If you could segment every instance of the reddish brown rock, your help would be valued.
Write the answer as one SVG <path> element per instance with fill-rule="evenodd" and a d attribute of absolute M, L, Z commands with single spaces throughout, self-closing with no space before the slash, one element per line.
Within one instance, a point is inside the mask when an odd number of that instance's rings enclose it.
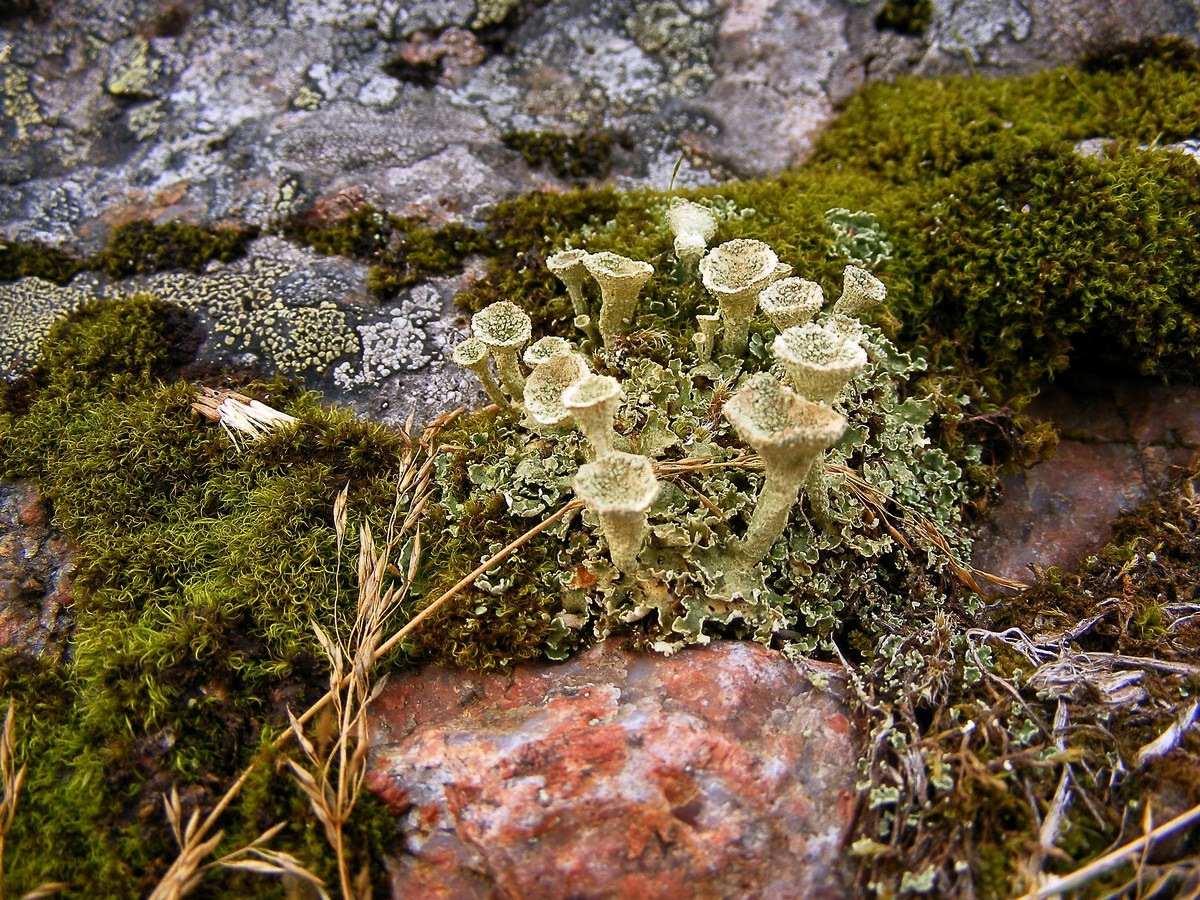
<path fill-rule="evenodd" d="M 1072 568 L 1109 541 L 1113 521 L 1122 513 L 1136 508 L 1196 463 L 1200 449 L 1200 388 L 1193 386 L 1169 386 L 1136 378 L 1099 383 L 1082 381 L 1046 390 L 1029 409 L 1036 418 L 1054 421 L 1062 435 L 1055 457 L 1004 481 L 1004 498 L 992 513 L 975 546 L 974 562 L 980 569 L 1010 578 L 1029 580 L 1029 566 Z"/>
<path fill-rule="evenodd" d="M 64 651 L 71 628 L 71 580 L 75 567 L 76 553 L 67 538 L 48 525 L 49 517 L 40 493 L 32 483 L 0 481 L 0 648 L 8 648 L 29 656 L 59 655 Z"/>
<path fill-rule="evenodd" d="M 854 815 L 856 742 L 836 667 L 810 665 L 804 670 L 770 649 L 752 643 L 722 642 L 665 657 L 634 652 L 623 642 L 608 640 L 564 664 L 521 667 L 508 676 L 484 675 L 432 667 L 393 681 L 373 705 L 370 787 L 400 815 L 400 844 L 390 864 L 393 897 L 510 898 L 853 897 L 843 882 L 844 847 Z"/>

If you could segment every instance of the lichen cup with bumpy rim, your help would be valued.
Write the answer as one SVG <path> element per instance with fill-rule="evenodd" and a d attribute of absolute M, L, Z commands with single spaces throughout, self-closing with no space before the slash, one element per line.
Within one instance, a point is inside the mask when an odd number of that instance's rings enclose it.
<path fill-rule="evenodd" d="M 659 493 L 660 487 L 649 458 L 636 454 L 613 452 L 582 466 L 573 482 L 574 493 L 598 516 L 613 563 L 623 573 L 630 574 L 635 571 L 647 530 L 647 513 Z"/>
<path fill-rule="evenodd" d="M 557 356 L 573 353 L 570 343 L 563 338 L 555 336 L 546 336 L 539 339 L 525 349 L 522 359 L 527 366 L 533 369 Z"/>
<path fill-rule="evenodd" d="M 844 387 L 867 363 L 866 353 L 859 344 L 843 335 L 814 324 L 786 328 L 774 341 L 771 348 L 774 355 L 783 365 L 793 385 L 800 395 L 812 401 L 827 404 L 832 403 Z"/>
<path fill-rule="evenodd" d="M 854 265 L 846 265 L 843 275 L 843 292 L 832 308 L 833 313 L 853 317 L 860 317 L 862 313 L 885 300 L 887 295 L 886 287 L 880 280 L 866 270 Z"/>
<path fill-rule="evenodd" d="M 655 271 L 649 263 L 638 261 L 607 251 L 588 255 L 584 260 L 584 265 L 600 287 L 602 300 L 599 327 L 602 340 L 606 346 L 612 345 L 622 334 L 626 333 L 630 325 L 638 294 Z"/>
<path fill-rule="evenodd" d="M 667 224 L 674 237 L 673 245 L 676 256 L 682 265 L 689 269 L 693 269 L 705 252 L 717 229 L 717 221 L 713 212 L 706 207 L 683 198 L 672 198 L 667 214 Z"/>
<path fill-rule="evenodd" d="M 747 350 L 749 328 L 761 291 L 781 276 L 780 262 L 772 249 L 764 242 L 752 239 L 736 239 L 719 245 L 708 252 L 698 263 L 703 285 L 718 302 L 723 325 L 719 353 L 741 359 Z"/>
<path fill-rule="evenodd" d="M 472 317 L 472 328 L 476 338 L 487 345 L 496 364 L 501 384 L 515 402 L 523 395 L 524 379 L 518 364 L 517 350 L 530 340 L 533 326 L 528 315 L 510 301 L 498 301 L 487 306 Z"/>
<path fill-rule="evenodd" d="M 753 565 L 765 557 L 786 528 L 792 509 L 815 461 L 841 438 L 848 423 L 844 418 L 826 407 L 804 399 L 765 372 L 751 376 L 724 406 L 723 413 L 742 439 L 762 457 L 765 468 L 765 479 L 746 533 L 735 549 L 735 556 Z"/>
<path fill-rule="evenodd" d="M 546 259 L 547 267 L 566 287 L 577 320 L 581 317 L 586 317 L 586 324 L 579 327 L 595 342 L 599 339 L 583 291 L 583 285 L 588 273 L 584 262 L 588 255 L 586 251 L 578 249 L 559 251 Z"/>
<path fill-rule="evenodd" d="M 509 400 L 503 393 L 488 368 L 488 349 L 486 344 L 475 338 L 469 338 L 456 346 L 452 353 L 451 359 L 454 364 L 473 372 L 480 382 L 489 399 L 502 407 L 510 404 Z"/>
<path fill-rule="evenodd" d="M 780 332 L 787 328 L 806 324 L 814 319 L 824 305 L 824 295 L 820 285 L 811 281 L 795 277 L 787 277 L 770 284 L 760 294 L 758 303 Z"/>
<path fill-rule="evenodd" d="M 612 452 L 616 435 L 613 425 L 616 411 L 622 399 L 622 390 L 619 382 L 614 377 L 591 374 L 583 377 L 568 387 L 562 395 L 562 404 L 572 415 L 575 421 L 593 448 L 597 458 Z"/>
<path fill-rule="evenodd" d="M 556 356 L 537 366 L 526 381 L 523 393 L 526 411 L 540 425 L 553 426 L 564 424 L 573 413 L 563 405 L 563 393 L 573 384 L 588 374 L 588 369 L 583 359 L 572 351 Z"/>

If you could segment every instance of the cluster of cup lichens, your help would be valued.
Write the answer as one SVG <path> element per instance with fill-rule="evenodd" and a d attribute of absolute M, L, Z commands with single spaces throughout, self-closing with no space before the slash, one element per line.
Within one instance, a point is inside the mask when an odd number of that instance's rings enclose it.
<path fill-rule="evenodd" d="M 859 314 L 886 298 L 886 289 L 876 277 L 854 265 L 846 266 L 841 296 L 823 317 L 824 298 L 820 285 L 791 275 L 791 270 L 764 241 L 738 238 L 708 249 L 718 227 L 714 214 L 704 206 L 676 198 L 667 213 L 677 259 L 688 271 L 699 273 L 703 286 L 717 303 L 717 313 L 698 316 L 693 373 L 712 379 L 740 374 L 753 318 L 761 309 L 779 330 L 770 348 L 789 384 L 769 371 L 748 375 L 722 409 L 737 434 L 761 456 L 766 476 L 745 535 L 730 550 L 740 565 L 752 565 L 763 559 L 783 533 L 804 489 L 814 520 L 828 515 L 829 499 L 823 456 L 844 434 L 848 421 L 835 409 L 841 394 L 867 363 Z M 491 401 L 520 413 L 531 427 L 577 427 L 586 438 L 593 458 L 578 470 L 573 491 L 598 518 L 614 564 L 622 573 L 635 573 L 648 531 L 648 513 L 660 490 L 651 458 L 619 450 L 614 422 L 624 394 L 617 378 L 592 373 L 587 360 L 565 338 L 545 337 L 531 344 L 531 319 L 515 304 L 501 300 L 472 317 L 473 337 L 458 345 L 452 360 L 476 373 Z M 639 295 L 654 271 L 652 265 L 612 253 L 566 250 L 548 258 L 548 267 L 566 286 L 585 346 L 610 347 L 629 331 Z M 600 288 L 599 313 L 594 312 L 584 291 L 589 278 Z"/>

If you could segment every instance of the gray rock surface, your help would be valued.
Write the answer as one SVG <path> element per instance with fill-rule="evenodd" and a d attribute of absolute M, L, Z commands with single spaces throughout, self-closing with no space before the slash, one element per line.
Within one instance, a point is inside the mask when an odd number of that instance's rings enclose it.
<path fill-rule="evenodd" d="M 935 0 L 933 21 L 921 36 L 904 36 L 875 27 L 884 0 L 523 0 L 138 0 L 120 4 L 83 0 L 36 0 L 39 12 L 0 19 L 0 240 L 37 240 L 94 250 L 115 224 L 143 217 L 209 223 L 236 219 L 269 228 L 297 210 L 353 187 L 375 206 L 436 222 L 479 219 L 487 206 L 523 190 L 565 186 L 553 173 L 532 169 L 500 140 L 508 130 L 594 131 L 631 137 L 628 148 L 616 147 L 611 181 L 665 187 L 680 158 L 679 185 L 773 172 L 805 159 L 837 106 L 868 79 L 918 73 L 1027 71 L 1075 58 L 1091 43 L 1167 33 L 1196 38 L 1197 2 L 1187 0 Z M 401 419 L 414 409 L 423 417 L 460 400 L 465 384 L 431 366 L 428 379 L 394 376 L 435 355 L 451 325 L 407 318 L 409 330 L 372 320 L 349 322 L 346 343 L 376 348 L 366 361 L 357 349 L 304 373 L 310 385 Z M 322 273 L 345 267 L 307 257 L 317 283 L 294 302 L 315 307 L 349 297 Z M 22 301 L 50 315 L 79 298 L 26 284 Z M 249 349 L 260 366 L 278 365 L 278 358 Z M 20 338 L 27 352 L 44 328 Z M 368 374 L 390 369 L 376 388 Z M 433 285 L 444 296 L 455 289 L 447 282 Z"/>

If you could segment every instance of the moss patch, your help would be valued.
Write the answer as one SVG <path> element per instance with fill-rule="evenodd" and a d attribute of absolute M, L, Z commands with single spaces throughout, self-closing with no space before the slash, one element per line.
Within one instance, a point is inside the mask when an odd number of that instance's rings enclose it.
<path fill-rule="evenodd" d="M 875 18 L 875 27 L 880 30 L 894 31 L 899 34 L 912 37 L 921 37 L 932 20 L 933 14 L 932 0 L 887 0 Z"/>
<path fill-rule="evenodd" d="M 37 277 L 63 286 L 83 269 L 83 263 L 75 257 L 59 249 L 35 242 L 13 242 L 0 246 L 0 282 L 14 281 L 24 277 Z"/>
<path fill-rule="evenodd" d="M 520 153 L 524 161 L 532 168 L 548 168 L 561 178 L 571 180 L 600 179 L 611 170 L 614 145 L 628 143 L 628 138 L 618 138 L 606 133 L 586 132 L 576 135 L 539 131 L 512 131 L 501 135 L 501 141 L 505 146 Z"/>
<path fill-rule="evenodd" d="M 391 299 L 402 289 L 434 276 L 453 272 L 461 268 L 466 256 L 487 250 L 489 246 L 485 238 L 475 231 L 457 222 L 431 230 L 415 218 L 394 216 L 369 206 L 362 206 L 330 222 L 318 222 L 312 214 L 298 218 L 283 228 L 288 237 L 327 255 L 345 255 L 371 264 L 368 282 L 369 291 L 383 299 Z"/>
<path fill-rule="evenodd" d="M 259 233 L 254 227 L 199 227 L 176 221 L 160 224 L 136 220 L 116 228 L 104 248 L 91 256 L 83 257 L 36 242 L 16 242 L 0 248 L 0 283 L 32 275 L 62 286 L 84 270 L 99 270 L 114 279 L 184 269 L 198 274 L 212 261 L 231 262 L 244 256 L 248 245 Z"/>
<path fill-rule="evenodd" d="M 23 892 L 46 880 L 69 880 L 87 897 L 142 897 L 175 853 L 161 813 L 161 794 L 174 783 L 190 803 L 210 804 L 283 723 L 283 704 L 302 709 L 325 689 L 310 621 L 332 628 L 335 608 L 353 608 L 353 553 L 339 564 L 330 516 L 333 494 L 349 482 L 351 515 L 382 528 L 392 505 L 392 480 L 405 445 L 394 432 L 319 407 L 312 397 L 282 383 L 251 385 L 249 392 L 301 418 L 303 424 L 236 454 L 218 429 L 190 411 L 191 387 L 171 380 L 187 357 L 191 331 L 184 312 L 146 297 L 87 306 L 54 330 L 34 371 L 24 381 L 6 386 L 0 408 L 0 475 L 36 478 L 53 508 L 55 521 L 80 548 L 80 563 L 74 582 L 74 658 L 57 670 L 9 653 L 0 663 L 0 681 L 17 696 L 30 775 L 9 849 L 6 885 Z M 261 827 L 294 815 L 297 803 L 284 774 L 272 774 L 271 790 L 239 799 L 229 825 L 230 841 L 253 837 Z M 330 871 L 321 844 L 303 827 L 285 833 L 282 846 L 302 853 L 319 870 Z M 230 879 L 232 895 L 260 894 L 267 884 Z M 383 846 L 362 844 L 363 855 L 377 858 Z M 75 848 L 71 854 L 43 853 L 46 846 Z"/>
<path fill-rule="evenodd" d="M 97 269 L 114 278 L 180 269 L 198 273 L 211 261 L 230 262 L 243 256 L 250 241 L 257 236 L 257 229 L 244 227 L 213 228 L 193 226 L 177 221 L 160 224 L 138 221 L 118 227 L 104 250 L 89 262 L 89 267 Z"/>

